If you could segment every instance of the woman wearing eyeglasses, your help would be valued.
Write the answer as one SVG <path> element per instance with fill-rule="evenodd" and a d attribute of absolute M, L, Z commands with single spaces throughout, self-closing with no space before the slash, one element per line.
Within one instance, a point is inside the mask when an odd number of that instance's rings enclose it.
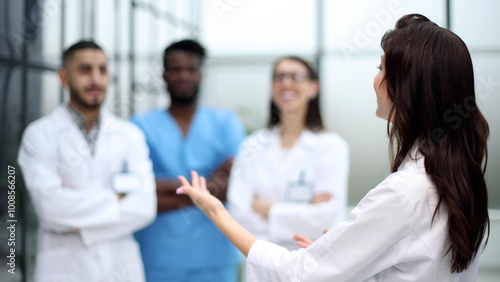
<path fill-rule="evenodd" d="M 344 220 L 347 196 L 347 188 L 349 164 L 348 144 L 336 133 L 325 130 L 320 115 L 318 74 L 310 64 L 301 58 L 289 56 L 281 58 L 274 64 L 272 90 L 268 127 L 257 131 L 245 140 L 233 164 L 228 189 L 228 201 L 230 211 L 236 220 L 259 238 L 270 241 L 290 249 L 297 249 L 293 237 L 297 232 L 315 239 L 321 236 L 324 230 Z"/>
<path fill-rule="evenodd" d="M 293 252 L 256 238 L 233 219 L 220 202 L 207 191 L 204 178 L 199 179 L 194 171 L 192 186 L 182 177 L 183 186 L 177 192 L 188 194 L 223 233 L 247 256 L 247 281 L 411 281 L 434 282 L 451 281 L 462 282 L 477 281 L 479 255 L 489 234 L 488 199 L 484 176 L 487 153 L 488 124 L 477 106 L 474 85 L 474 75 L 472 61 L 465 43 L 454 33 L 438 26 L 422 15 L 413 14 L 402 17 L 396 24 L 396 29 L 385 34 L 382 40 L 383 55 L 381 59 L 380 71 L 373 81 L 378 105 L 377 116 L 387 120 L 391 143 L 392 174 L 367 193 L 351 213 L 348 220 L 337 225 L 309 246 Z M 465 109 L 467 115 L 453 115 L 452 108 Z M 304 245 L 311 243 L 302 239 Z"/>

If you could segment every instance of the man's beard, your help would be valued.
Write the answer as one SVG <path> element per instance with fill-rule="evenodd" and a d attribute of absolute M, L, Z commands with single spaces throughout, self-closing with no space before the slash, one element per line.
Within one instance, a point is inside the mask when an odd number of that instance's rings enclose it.
<path fill-rule="evenodd" d="M 167 89 L 170 95 L 171 103 L 172 104 L 186 105 L 190 105 L 195 103 L 198 97 L 199 90 L 196 88 L 193 94 L 189 96 L 184 96 L 178 95 L 169 87 L 167 87 Z"/>
<path fill-rule="evenodd" d="M 70 89 L 70 93 L 71 99 L 75 102 L 80 106 L 88 110 L 95 110 L 100 108 L 102 102 L 99 99 L 99 97 L 94 97 L 90 103 L 86 102 L 81 96 L 79 91 L 70 86 L 69 89 Z"/>

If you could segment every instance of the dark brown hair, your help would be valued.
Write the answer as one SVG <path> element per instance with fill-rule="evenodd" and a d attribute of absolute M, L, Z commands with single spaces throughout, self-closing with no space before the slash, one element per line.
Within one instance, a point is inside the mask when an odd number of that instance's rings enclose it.
<path fill-rule="evenodd" d="M 63 52 L 62 61 L 64 66 L 66 66 L 69 60 L 73 58 L 75 52 L 80 50 L 89 49 L 99 50 L 103 51 L 103 50 L 98 44 L 93 41 L 81 40 L 69 47 Z"/>
<path fill-rule="evenodd" d="M 308 108 L 306 116 L 306 128 L 314 132 L 320 131 L 324 129 L 320 111 L 319 98 L 319 91 L 317 96 L 310 99 L 308 104 Z M 306 67 L 308 71 L 310 80 L 317 81 L 319 80 L 318 71 L 309 63 L 305 60 L 299 57 L 293 56 L 285 56 L 278 59 L 273 65 L 273 74 L 274 74 L 279 63 L 285 60 L 292 60 L 300 63 Z M 268 123 L 268 128 L 272 128 L 276 125 L 280 124 L 281 118 L 279 110 L 271 99 L 270 106 L 270 113 Z"/>
<path fill-rule="evenodd" d="M 390 139 L 390 147 L 392 171 L 396 172 L 415 144 L 425 159 L 425 169 L 435 184 L 439 197 L 439 202 L 434 213 L 434 217 L 442 203 L 446 206 L 448 214 L 448 233 L 450 244 L 447 253 L 451 252 L 451 272 L 460 272 L 467 269 L 480 248 L 484 236 L 489 237 L 488 196 L 484 176 L 487 159 L 487 139 L 489 135 L 489 126 L 477 106 L 474 88 L 474 77 L 471 57 L 465 43 L 454 33 L 438 26 L 422 15 L 412 14 L 403 17 L 396 23 L 396 29 L 386 33 L 382 39 L 381 44 L 385 54 L 385 79 L 389 97 L 393 103 L 389 116 L 387 128 Z M 457 106 L 460 110 L 457 114 Z"/>

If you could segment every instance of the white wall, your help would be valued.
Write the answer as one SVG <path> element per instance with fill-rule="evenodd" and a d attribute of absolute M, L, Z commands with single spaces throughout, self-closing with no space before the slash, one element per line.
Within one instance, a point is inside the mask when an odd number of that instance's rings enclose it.
<path fill-rule="evenodd" d="M 208 46 L 213 56 L 224 55 L 266 55 L 273 54 L 314 52 L 316 38 L 315 27 L 315 1 L 293 0 L 218 0 L 214 1 L 204 1 L 202 29 L 201 35 L 204 43 Z"/>

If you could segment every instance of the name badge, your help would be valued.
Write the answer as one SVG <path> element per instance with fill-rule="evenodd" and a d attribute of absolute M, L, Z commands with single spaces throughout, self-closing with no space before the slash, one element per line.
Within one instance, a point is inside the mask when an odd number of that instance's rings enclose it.
<path fill-rule="evenodd" d="M 140 192 L 142 185 L 142 176 L 138 173 L 130 172 L 122 173 L 117 173 L 113 175 L 112 180 L 112 186 L 116 193 L 120 194 L 124 194 Z"/>
<path fill-rule="evenodd" d="M 298 182 L 289 182 L 285 190 L 285 200 L 289 202 L 309 203 L 312 202 L 314 195 L 314 186 L 312 182 L 305 182 L 305 171 L 301 171 Z"/>
<path fill-rule="evenodd" d="M 286 201 L 291 202 L 297 202 L 308 203 L 312 202 L 314 196 L 313 193 L 313 186 L 309 183 L 293 183 L 289 184 L 286 190 Z"/>

